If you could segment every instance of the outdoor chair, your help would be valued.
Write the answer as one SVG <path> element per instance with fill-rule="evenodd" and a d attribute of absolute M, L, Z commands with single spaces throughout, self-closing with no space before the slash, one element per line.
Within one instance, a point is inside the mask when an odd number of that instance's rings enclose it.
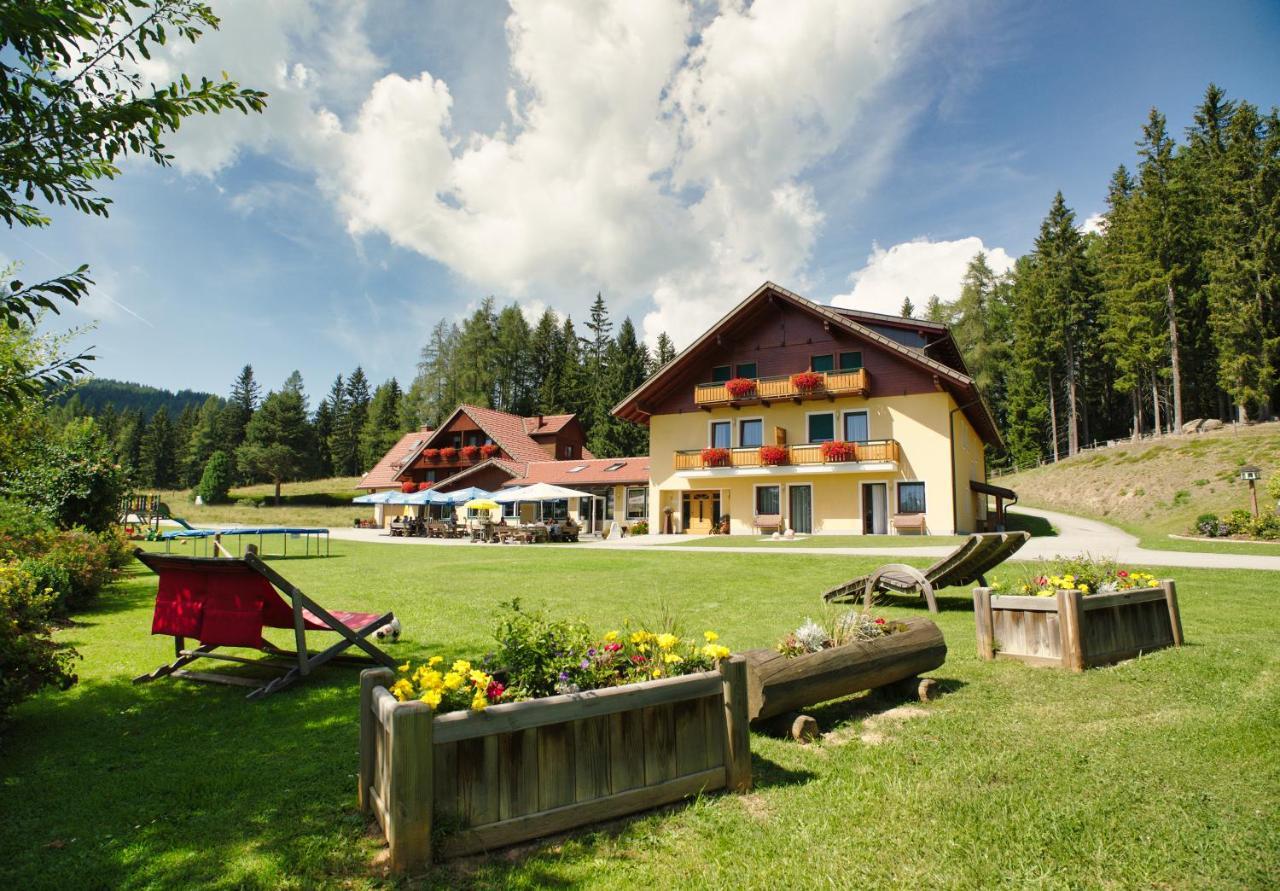
<path fill-rule="evenodd" d="M 892 523 L 894 530 L 900 533 L 905 531 L 912 530 L 922 535 L 926 533 L 927 528 L 926 521 L 926 515 L 922 513 L 908 513 L 904 514 L 895 514 L 892 518 Z"/>
<path fill-rule="evenodd" d="M 754 524 L 758 533 L 763 533 L 768 530 L 777 531 L 782 531 L 782 518 L 780 514 L 757 514 L 754 518 Z"/>
<path fill-rule="evenodd" d="M 151 633 L 175 637 L 175 660 L 133 680 L 140 684 L 165 676 L 252 687 L 248 699 L 266 696 L 309 676 L 316 668 L 329 661 L 373 662 L 394 670 L 396 661 L 367 639 L 395 618 L 393 613 L 326 611 L 251 552 L 241 558 L 192 557 L 135 551 L 135 557 L 159 576 Z M 202 658 L 280 669 L 273 661 L 286 660 L 293 665 L 269 679 L 217 673 L 187 671 L 184 667 Z M 295 652 L 278 648 L 262 637 L 263 628 L 293 629 Z M 307 650 L 306 631 L 332 631 L 341 639 L 316 654 Z M 266 655 L 258 660 L 213 651 L 226 647 L 257 649 Z M 365 652 L 365 658 L 338 655 L 353 646 Z M 187 637 L 200 641 L 194 649 L 186 646 Z"/>
<path fill-rule="evenodd" d="M 1016 532 L 973 534 L 953 552 L 922 571 L 906 564 L 893 563 L 883 565 L 872 574 L 855 578 L 824 593 L 822 598 L 829 602 L 850 602 L 862 597 L 865 609 L 870 610 L 876 592 L 881 591 L 905 594 L 918 593 L 924 597 L 932 614 L 938 612 L 934 591 L 948 587 L 967 585 L 975 581 L 986 587 L 985 574 L 1002 563 L 1023 546 L 1031 536 L 1025 530 Z"/>

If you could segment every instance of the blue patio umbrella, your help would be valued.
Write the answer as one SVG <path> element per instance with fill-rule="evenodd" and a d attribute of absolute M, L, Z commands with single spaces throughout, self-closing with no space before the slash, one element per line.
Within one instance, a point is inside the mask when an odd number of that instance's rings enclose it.
<path fill-rule="evenodd" d="M 455 492 L 448 493 L 449 503 L 456 504 L 464 504 L 468 501 L 483 498 L 489 498 L 493 495 L 489 491 L 476 487 L 469 487 Z"/>
<path fill-rule="evenodd" d="M 402 493 L 392 490 L 366 494 L 352 499 L 352 503 L 359 504 L 374 504 L 397 503 L 394 499 L 401 496 Z"/>

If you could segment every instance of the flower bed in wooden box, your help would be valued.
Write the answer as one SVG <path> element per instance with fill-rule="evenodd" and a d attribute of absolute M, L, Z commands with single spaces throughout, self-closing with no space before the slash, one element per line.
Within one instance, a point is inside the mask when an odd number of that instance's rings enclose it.
<path fill-rule="evenodd" d="M 789 656 L 775 649 L 752 650 L 744 654 L 748 668 L 748 715 L 752 721 L 759 721 L 862 691 L 885 686 L 940 667 L 945 661 L 947 650 L 941 630 L 930 620 L 914 617 L 901 622 L 902 630 L 869 640 L 859 640 L 801 655 Z"/>
<path fill-rule="evenodd" d="M 748 790 L 751 783 L 745 660 L 736 656 L 721 661 L 717 670 L 603 689 L 491 706 L 483 711 L 436 714 L 421 701 L 399 702 L 388 690 L 396 675 L 386 669 L 363 671 L 361 682 L 359 799 L 362 810 L 374 813 L 389 843 L 392 867 L 398 871 L 422 869 L 433 857 L 433 826 L 446 830 L 437 850 L 443 858 L 487 850 L 648 809 L 716 789 Z"/>
<path fill-rule="evenodd" d="M 1008 659 L 1081 671 L 1089 667 L 1112 663 L 1164 647 L 1181 646 L 1183 638 L 1175 585 L 1172 580 L 1163 580 L 1156 586 L 1086 596 L 1080 590 L 1057 590 L 1053 596 L 1015 596 L 994 594 L 990 588 L 976 588 L 974 594 L 978 649 L 981 659 Z"/>

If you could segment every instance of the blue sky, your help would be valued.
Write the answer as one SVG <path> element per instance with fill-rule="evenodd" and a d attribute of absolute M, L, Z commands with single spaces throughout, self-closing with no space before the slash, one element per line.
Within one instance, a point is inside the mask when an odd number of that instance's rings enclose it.
<path fill-rule="evenodd" d="M 1179 136 L 1209 80 L 1265 108 L 1280 102 L 1280 5 L 1273 3 L 794 3 L 760 0 L 751 6 L 654 0 L 646 4 L 354 2 L 214 0 L 224 28 L 197 46 L 161 56 L 144 72 L 155 79 L 222 71 L 273 94 L 265 115 L 197 121 L 169 142 L 178 162 L 167 170 L 132 162 L 105 190 L 115 201 L 109 221 L 55 212 L 52 228 L 0 233 L 0 256 L 22 260 L 28 280 L 90 262 L 100 287 L 86 305 L 58 321 L 98 324 L 83 340 L 98 346 L 97 374 L 153 384 L 225 392 L 240 365 L 251 362 L 268 388 L 299 368 L 315 401 L 335 375 L 362 364 L 373 379 L 411 379 L 418 349 L 435 320 L 463 315 L 485 294 L 579 317 L 597 290 L 652 338 L 662 329 L 684 343 L 769 277 L 815 299 L 893 311 L 904 297 L 951 296 L 967 257 L 983 246 L 999 266 L 1028 249 L 1055 190 L 1061 188 L 1082 221 L 1101 210 L 1107 178 L 1118 163 L 1133 163 L 1133 144 L 1150 105 L 1159 106 Z"/>

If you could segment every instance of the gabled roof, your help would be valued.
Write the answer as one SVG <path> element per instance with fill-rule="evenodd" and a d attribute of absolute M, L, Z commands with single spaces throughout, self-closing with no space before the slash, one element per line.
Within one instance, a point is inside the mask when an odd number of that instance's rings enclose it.
<path fill-rule="evenodd" d="M 569 487 L 620 484 L 647 484 L 650 479 L 650 460 L 648 456 L 636 457 L 531 462 L 526 466 L 523 475 L 503 485 L 510 486 L 544 483 Z"/>
<path fill-rule="evenodd" d="M 666 378 L 688 366 L 705 352 L 716 345 L 716 335 L 758 303 L 771 299 L 782 300 L 829 323 L 866 340 L 933 374 L 940 385 L 946 386 L 965 410 L 966 415 L 985 441 L 1002 446 L 1002 440 L 990 410 L 971 377 L 955 368 L 931 358 L 921 351 L 904 345 L 876 331 L 837 308 L 816 303 L 771 282 L 765 282 L 668 363 L 656 372 L 612 409 L 612 413 L 621 418 L 639 423 L 645 423 L 650 413 L 643 408 L 645 397 L 660 390 Z"/>
<path fill-rule="evenodd" d="M 358 483 L 357 488 L 366 489 L 391 488 L 397 486 L 400 472 L 431 436 L 431 431 L 415 431 L 403 435 L 400 439 Z"/>
<path fill-rule="evenodd" d="M 501 470 L 513 478 L 521 476 L 526 465 L 495 458 L 490 458 L 461 470 L 431 485 L 437 488 L 452 487 L 457 483 L 461 482 L 485 469 L 494 468 Z"/>
<path fill-rule="evenodd" d="M 548 460 L 548 452 L 531 437 L 526 429 L 527 424 L 536 422 L 536 418 L 530 419 L 496 410 L 462 403 L 435 432 L 433 439 L 442 435 L 459 413 L 464 413 L 513 460 L 522 463 Z M 430 442 L 423 447 L 430 447 Z"/>
<path fill-rule="evenodd" d="M 537 416 L 524 418 L 524 428 L 526 433 L 530 435 L 543 435 L 557 433 L 576 417 L 574 413 Z"/>

